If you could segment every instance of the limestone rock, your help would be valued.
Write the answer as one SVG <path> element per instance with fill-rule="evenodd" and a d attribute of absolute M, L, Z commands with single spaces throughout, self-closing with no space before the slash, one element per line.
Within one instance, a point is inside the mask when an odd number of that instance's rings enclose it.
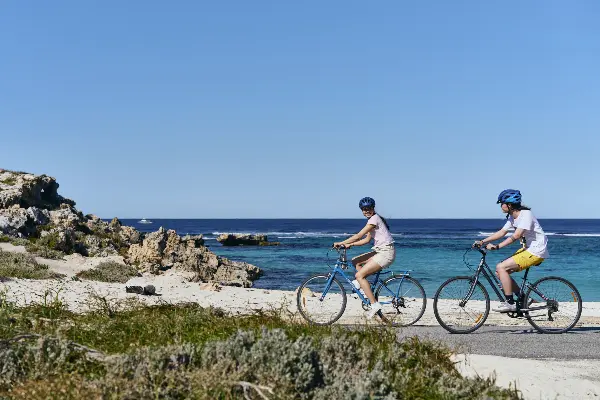
<path fill-rule="evenodd" d="M 29 207 L 27 210 L 27 215 L 34 225 L 45 225 L 49 223 L 50 219 L 50 215 L 47 209 L 40 209 L 36 207 Z"/>
<path fill-rule="evenodd" d="M 121 226 L 119 231 L 119 235 L 121 238 L 127 245 L 138 244 L 142 242 L 142 237 L 141 233 L 134 228 L 129 226 Z"/>
<path fill-rule="evenodd" d="M 259 234 L 239 234 L 225 233 L 219 235 L 216 240 L 224 246 L 230 246 L 253 245 L 278 245 L 280 242 L 269 242 L 267 235 Z"/>
<path fill-rule="evenodd" d="M 164 228 L 160 227 L 158 231 L 154 232 L 148 234 L 141 244 L 135 244 L 130 246 L 128 253 L 128 261 L 131 263 L 143 263 L 160 264 L 163 257 L 163 253 L 167 242 L 167 234 Z"/>
<path fill-rule="evenodd" d="M 139 264 L 141 270 L 154 273 L 167 269 L 172 268 L 182 271 L 189 271 L 194 273 L 193 280 L 206 282 L 211 281 L 216 281 L 222 284 L 247 287 L 251 287 L 254 280 L 258 279 L 262 272 L 259 268 L 248 263 L 234 262 L 214 254 L 206 247 L 202 245 L 203 239 L 199 236 L 191 236 L 181 237 L 173 230 L 166 231 L 162 226 L 158 231 L 148 234 L 141 245 L 137 244 L 130 247 L 128 254 L 128 262 Z"/>
<path fill-rule="evenodd" d="M 7 208 L 14 205 L 18 205 L 22 208 L 36 207 L 46 209 L 54 209 L 63 204 L 74 206 L 75 202 L 60 196 L 57 192 L 59 185 L 54 178 L 46 175 L 37 175 L 0 169 L 0 208 Z"/>
<path fill-rule="evenodd" d="M 32 222 L 27 213 L 27 209 L 21 208 L 17 206 L 6 209 L 0 209 L 0 231 L 8 235 L 21 237 L 27 235 L 33 231 L 35 231 L 35 227 Z"/>
<path fill-rule="evenodd" d="M 67 204 L 62 204 L 59 209 L 50 211 L 50 223 L 56 226 L 67 228 L 76 228 L 84 220 L 81 212 L 77 211 L 74 207 Z"/>
<path fill-rule="evenodd" d="M 71 253 L 73 250 L 75 242 L 75 237 L 74 230 L 69 228 L 64 229 L 57 231 L 57 239 L 55 244 L 54 249 L 61 251 L 65 253 Z"/>
<path fill-rule="evenodd" d="M 117 232 L 121 229 L 122 225 L 122 224 L 118 218 L 116 217 L 114 217 L 109 224 L 109 227 L 112 231 Z"/>

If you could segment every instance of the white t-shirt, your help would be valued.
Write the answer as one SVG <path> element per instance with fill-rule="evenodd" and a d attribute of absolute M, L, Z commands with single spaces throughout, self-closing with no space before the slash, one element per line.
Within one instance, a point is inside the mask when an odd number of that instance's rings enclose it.
<path fill-rule="evenodd" d="M 547 258 L 549 255 L 547 248 L 547 238 L 537 219 L 530 210 L 522 210 L 516 220 L 511 215 L 502 229 L 507 230 L 514 230 L 518 228 L 524 229 L 525 247 L 530 253 L 541 258 Z"/>
<path fill-rule="evenodd" d="M 394 242 L 393 238 L 391 234 L 382 219 L 378 214 L 374 214 L 373 216 L 368 219 L 368 224 L 376 226 L 372 232 L 374 233 L 374 246 L 380 246 L 389 244 Z"/>

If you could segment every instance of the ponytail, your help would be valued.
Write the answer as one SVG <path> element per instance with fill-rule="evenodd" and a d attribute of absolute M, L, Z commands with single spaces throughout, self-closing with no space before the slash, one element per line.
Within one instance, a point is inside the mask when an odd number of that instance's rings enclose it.
<path fill-rule="evenodd" d="M 384 223 L 387 229 L 389 230 L 389 225 L 384 217 L 378 214 Z"/>
<path fill-rule="evenodd" d="M 531 210 L 531 208 L 521 204 L 522 203 L 509 203 L 508 202 L 510 209 L 520 211 L 527 210 Z M 511 214 L 507 214 L 506 217 L 507 220 Z"/>

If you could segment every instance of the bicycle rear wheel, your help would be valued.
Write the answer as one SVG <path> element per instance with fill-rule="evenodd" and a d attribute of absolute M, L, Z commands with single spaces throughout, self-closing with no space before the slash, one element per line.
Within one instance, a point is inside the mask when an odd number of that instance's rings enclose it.
<path fill-rule="evenodd" d="M 424 289 L 416 279 L 408 276 L 392 276 L 384 281 L 376 290 L 375 297 L 382 305 L 381 312 L 385 318 L 389 320 L 392 326 L 398 327 L 411 325 L 417 322 L 422 316 L 426 307 L 426 297 Z"/>
<path fill-rule="evenodd" d="M 544 277 L 535 282 L 527 292 L 524 303 L 529 308 L 533 308 L 544 307 L 539 309 L 525 312 L 528 321 L 534 328 L 543 333 L 557 334 L 566 332 L 576 325 L 581 315 L 582 309 L 582 302 L 580 294 L 574 285 L 565 279 L 558 277 Z"/>
<path fill-rule="evenodd" d="M 433 305 L 435 317 L 443 328 L 452 333 L 469 333 L 473 332 L 482 326 L 485 322 L 489 314 L 490 306 L 489 296 L 484 286 L 479 282 L 474 285 L 473 277 L 465 276 L 451 278 L 443 283 L 436 292 Z"/>
<path fill-rule="evenodd" d="M 298 289 L 297 296 L 297 306 L 301 316 L 310 323 L 317 325 L 328 325 L 332 324 L 340 318 L 345 310 L 347 299 L 345 289 L 339 281 L 334 277 L 330 282 L 330 274 L 318 274 L 310 277 L 303 282 Z"/>

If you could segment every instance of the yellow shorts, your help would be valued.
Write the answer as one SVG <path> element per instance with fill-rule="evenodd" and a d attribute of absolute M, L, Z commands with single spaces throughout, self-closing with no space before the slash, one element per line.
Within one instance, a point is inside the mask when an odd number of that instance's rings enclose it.
<path fill-rule="evenodd" d="M 526 250 L 522 248 L 515 252 L 512 257 L 515 262 L 519 267 L 518 271 L 522 271 L 532 266 L 536 266 L 541 264 L 545 259 L 534 255 Z"/>

